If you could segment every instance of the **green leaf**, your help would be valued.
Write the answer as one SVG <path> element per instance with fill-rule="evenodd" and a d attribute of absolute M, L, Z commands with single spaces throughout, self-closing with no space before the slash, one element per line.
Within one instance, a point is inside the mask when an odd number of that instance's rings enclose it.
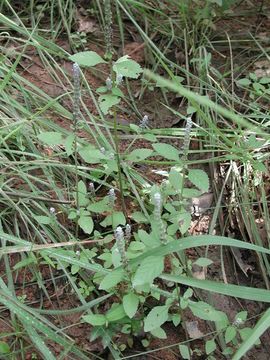
<path fill-rule="evenodd" d="M 166 332 L 160 327 L 157 328 L 152 330 L 151 333 L 154 336 L 160 339 L 166 339 L 167 337 Z"/>
<path fill-rule="evenodd" d="M 168 320 L 168 306 L 164 305 L 165 306 L 157 306 L 152 309 L 147 316 L 144 321 L 144 331 L 146 332 L 151 331 L 157 328 L 158 328 Z"/>
<path fill-rule="evenodd" d="M 100 108 L 105 115 L 107 115 L 109 110 L 112 106 L 117 105 L 121 100 L 121 98 L 112 94 L 105 94 L 99 96 L 99 102 Z"/>
<path fill-rule="evenodd" d="M 133 286 L 139 286 L 147 283 L 152 284 L 153 280 L 162 273 L 162 272 L 164 268 L 164 258 L 160 256 L 151 256 L 143 260 L 136 272 L 133 281 Z"/>
<path fill-rule="evenodd" d="M 96 164 L 101 162 L 101 160 L 107 160 L 107 158 L 103 153 L 102 155 L 101 151 L 91 144 L 89 144 L 78 151 L 80 155 L 86 163 L 92 164 Z"/>
<path fill-rule="evenodd" d="M 184 359 L 190 360 L 190 356 L 188 346 L 183 344 L 180 344 L 179 346 L 179 350 L 182 357 Z"/>
<path fill-rule="evenodd" d="M 99 289 L 104 290 L 108 290 L 115 287 L 119 282 L 123 280 L 124 276 L 124 270 L 122 269 L 120 270 L 116 270 L 111 272 L 104 277 L 100 284 Z"/>
<path fill-rule="evenodd" d="M 155 236 L 153 232 L 150 234 L 144 230 L 139 230 L 138 233 L 139 239 L 148 247 L 153 248 L 161 245 L 161 241 L 157 238 Z"/>
<path fill-rule="evenodd" d="M 179 152 L 176 148 L 169 144 L 163 143 L 154 143 L 156 144 L 152 144 L 152 146 L 157 153 L 163 157 L 170 160 L 179 161 Z"/>
<path fill-rule="evenodd" d="M 180 175 L 180 172 L 173 167 L 174 168 L 171 168 L 169 175 L 169 179 L 170 183 L 174 189 L 180 191 L 182 187 L 183 177 L 181 173 Z"/>
<path fill-rule="evenodd" d="M 72 155 L 73 151 L 72 146 L 73 148 L 73 144 L 75 137 L 74 135 L 70 135 L 65 139 L 64 144 L 64 145 L 67 155 L 68 156 Z"/>
<path fill-rule="evenodd" d="M 239 320 L 237 319 L 241 319 L 243 323 L 246 321 L 247 317 L 247 311 L 240 311 L 242 312 L 238 312 L 235 316 L 234 320 L 237 321 Z"/>
<path fill-rule="evenodd" d="M 129 318 L 133 318 L 137 311 L 139 303 L 139 299 L 137 295 L 133 293 L 129 293 L 123 297 L 123 305 L 125 312 L 128 316 Z"/>
<path fill-rule="evenodd" d="M 189 228 L 191 223 L 191 214 L 189 212 L 183 211 L 177 215 L 177 222 L 179 226 L 180 232 L 184 235 Z"/>
<path fill-rule="evenodd" d="M 195 261 L 194 264 L 198 265 L 199 266 L 204 267 L 208 266 L 213 263 L 213 261 L 207 258 L 201 257 Z"/>
<path fill-rule="evenodd" d="M 140 241 L 132 241 L 129 246 L 128 250 L 131 251 L 135 252 L 144 250 L 145 249 L 145 245 Z"/>
<path fill-rule="evenodd" d="M 181 319 L 179 314 L 176 314 L 172 315 L 171 319 L 175 327 L 177 327 L 180 323 Z"/>
<path fill-rule="evenodd" d="M 86 315 L 82 316 L 82 319 L 86 322 L 94 326 L 100 326 L 105 325 L 106 321 L 106 317 L 104 315 L 100 314 L 89 314 L 91 315 Z"/>
<path fill-rule="evenodd" d="M 226 316 L 226 314 L 221 311 L 216 310 L 210 305 L 205 302 L 201 301 L 196 302 L 190 301 L 189 303 L 189 307 L 193 314 L 203 320 L 214 321 L 216 322 L 223 321 Z"/>
<path fill-rule="evenodd" d="M 101 214 L 105 212 L 106 209 L 107 211 L 107 205 L 108 201 L 107 201 L 106 197 L 100 201 L 92 203 L 87 207 L 87 210 L 91 211 L 95 213 L 99 213 Z"/>
<path fill-rule="evenodd" d="M 78 190 L 79 196 L 81 196 L 85 197 L 87 193 L 87 191 L 85 183 L 81 180 L 78 183 Z"/>
<path fill-rule="evenodd" d="M 6 354 L 10 353 L 10 349 L 8 343 L 1 341 L 0 342 L 0 353 L 5 354 Z"/>
<path fill-rule="evenodd" d="M 132 216 L 133 220 L 138 223 L 148 223 L 148 219 L 146 217 L 142 212 L 136 211 L 134 212 L 133 212 L 131 216 Z"/>
<path fill-rule="evenodd" d="M 208 355 L 213 352 L 216 348 L 216 344 L 214 339 L 210 339 L 212 340 L 208 340 L 205 345 L 205 350 L 207 355 Z"/>
<path fill-rule="evenodd" d="M 131 160 L 132 161 L 137 162 L 141 161 L 145 159 L 153 154 L 153 150 L 149 149 L 146 149 L 142 148 L 140 149 L 136 149 L 131 152 L 126 158 L 127 160 Z"/>
<path fill-rule="evenodd" d="M 49 145 L 58 145 L 63 143 L 63 141 L 62 134 L 57 132 L 41 132 L 41 133 L 37 135 L 38 139 L 43 142 Z"/>
<path fill-rule="evenodd" d="M 234 326 L 228 326 L 225 333 L 225 340 L 226 344 L 230 342 L 231 340 L 235 338 L 236 334 L 236 330 Z"/>
<path fill-rule="evenodd" d="M 84 52 L 79 52 L 75 54 L 70 56 L 69 58 L 72 62 L 76 62 L 81 66 L 91 67 L 101 63 L 105 63 L 105 62 L 100 55 L 93 51 L 82 51 Z"/>
<path fill-rule="evenodd" d="M 138 78 L 142 71 L 142 69 L 140 65 L 129 57 L 130 56 L 126 55 L 117 60 L 114 64 L 113 66 L 113 70 L 118 74 L 120 74 L 123 76 L 136 79 Z"/>
<path fill-rule="evenodd" d="M 188 173 L 188 177 L 189 179 L 196 187 L 204 192 L 207 192 L 209 188 L 209 180 L 208 176 L 205 171 L 198 169 L 189 169 Z"/>
<path fill-rule="evenodd" d="M 110 322 L 114 322 L 119 320 L 125 317 L 126 315 L 122 304 L 117 304 L 117 305 L 112 307 L 108 312 L 106 315 L 106 319 Z"/>
<path fill-rule="evenodd" d="M 120 225 L 124 225 L 126 224 L 126 220 L 124 214 L 121 212 L 113 212 L 112 216 L 111 214 L 107 215 L 105 219 L 99 224 L 104 227 L 111 226 L 112 226 L 113 224 L 114 228 Z"/>
<path fill-rule="evenodd" d="M 87 234 L 91 234 L 94 228 L 94 224 L 92 218 L 89 216 L 81 216 L 78 221 L 78 223 L 82 230 Z"/>
<path fill-rule="evenodd" d="M 183 193 L 183 197 L 188 198 L 199 197 L 201 195 L 201 191 L 197 190 L 198 189 L 184 188 Z"/>

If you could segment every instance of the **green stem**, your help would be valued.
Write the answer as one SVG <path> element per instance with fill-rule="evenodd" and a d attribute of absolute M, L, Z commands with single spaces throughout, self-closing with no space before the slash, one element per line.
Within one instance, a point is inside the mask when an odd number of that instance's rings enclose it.
<path fill-rule="evenodd" d="M 74 153 L 75 169 L 75 182 L 76 200 L 76 211 L 77 209 L 76 218 L 76 222 L 75 237 L 77 241 L 78 239 L 79 227 L 78 220 L 79 222 L 79 218 L 78 214 L 80 206 L 79 202 L 78 183 L 78 160 L 77 141 L 77 129 L 75 129 L 74 149 Z"/>

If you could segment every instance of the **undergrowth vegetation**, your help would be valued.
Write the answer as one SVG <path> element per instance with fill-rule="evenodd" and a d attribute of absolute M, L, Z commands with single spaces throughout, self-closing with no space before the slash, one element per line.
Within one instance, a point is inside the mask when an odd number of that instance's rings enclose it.
<path fill-rule="evenodd" d="M 0 143 L 0 221 L 1 257 L 0 300 L 1 306 L 0 357 L 8 359 L 101 359 L 105 358 L 124 359 L 169 350 L 179 359 L 241 359 L 253 346 L 260 345 L 260 338 L 270 325 L 270 311 L 264 306 L 270 302 L 269 133 L 270 116 L 269 112 L 270 76 L 261 70 L 256 72 L 252 66 L 258 59 L 269 57 L 263 41 L 251 32 L 246 37 L 232 40 L 227 31 L 222 39 L 216 38 L 217 28 L 224 18 L 248 16 L 256 9 L 242 8 L 237 0 L 181 1 L 172 0 L 159 2 L 124 0 L 90 1 L 91 5 L 73 1 L 29 1 L 24 8 L 20 3 L 0 0 L 0 27 Z M 217 303 L 216 296 L 236 298 L 238 306 L 229 312 Z M 172 330 L 179 335 L 177 343 L 152 347 L 153 338 L 162 342 Z M 144 62 L 124 50 L 133 37 L 141 42 L 132 53 L 142 52 Z M 235 263 L 235 271 L 245 275 L 245 281 L 228 276 L 229 258 Z M 204 233 L 194 230 L 206 212 L 210 220 Z M 73 328 L 86 330 L 81 335 L 88 345 L 84 346 L 69 332 Z M 33 64 L 39 67 L 41 77 L 32 81 Z M 252 258 L 253 267 L 244 263 L 248 257 Z M 45 89 L 42 83 L 44 73 L 48 75 Z M 260 18 L 264 2 L 255 17 Z M 252 303 L 257 310 L 250 313 Z M 99 352 L 92 344 L 100 344 Z M 165 125 L 173 117 L 173 124 Z M 204 333 L 198 326 L 203 323 Z"/>

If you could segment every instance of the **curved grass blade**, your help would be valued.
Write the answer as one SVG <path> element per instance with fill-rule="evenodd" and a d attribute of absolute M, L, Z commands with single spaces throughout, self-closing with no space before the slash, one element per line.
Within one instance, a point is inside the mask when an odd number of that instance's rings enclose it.
<path fill-rule="evenodd" d="M 270 302 L 270 291 L 264 289 L 254 288 L 242 286 L 230 284 L 227 284 L 215 281 L 207 280 L 201 280 L 179 275 L 179 276 L 163 274 L 159 276 L 163 280 L 171 281 L 193 287 L 225 295 L 244 299 L 248 300 L 264 302 Z"/>

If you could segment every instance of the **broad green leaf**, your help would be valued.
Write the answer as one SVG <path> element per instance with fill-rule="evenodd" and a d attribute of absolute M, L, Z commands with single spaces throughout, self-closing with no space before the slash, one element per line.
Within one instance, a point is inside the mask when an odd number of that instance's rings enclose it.
<path fill-rule="evenodd" d="M 92 164 L 96 164 L 101 162 L 101 160 L 105 160 L 108 158 L 103 154 L 101 153 L 99 149 L 98 149 L 94 146 L 92 144 L 88 144 L 78 151 L 80 155 L 86 163 Z"/>
<path fill-rule="evenodd" d="M 92 203 L 87 207 L 87 210 L 91 211 L 95 213 L 104 213 L 107 208 L 108 201 L 105 196 L 101 201 L 100 201 Z"/>
<path fill-rule="evenodd" d="M 94 228 L 94 224 L 92 219 L 91 216 L 81 216 L 78 221 L 78 223 L 82 230 L 87 234 L 91 234 Z"/>
<path fill-rule="evenodd" d="M 151 331 L 157 328 L 158 328 L 168 320 L 168 306 L 164 305 L 162 306 L 157 306 L 152 309 L 147 316 L 144 321 L 144 331 L 146 332 Z"/>
<path fill-rule="evenodd" d="M 10 349 L 8 343 L 4 342 L 5 341 L 0 341 L 0 353 L 3 354 L 8 354 L 10 353 Z"/>
<path fill-rule="evenodd" d="M 166 339 L 167 337 L 166 332 L 160 327 L 157 328 L 152 330 L 151 333 L 154 336 L 160 339 Z"/>
<path fill-rule="evenodd" d="M 103 290 L 107 290 L 115 287 L 119 282 L 123 280 L 124 274 L 124 270 L 122 269 L 118 270 L 116 270 L 111 272 L 104 277 L 100 284 L 99 289 Z"/>
<path fill-rule="evenodd" d="M 91 315 L 86 315 L 82 316 L 82 319 L 86 322 L 94 326 L 100 326 L 105 325 L 106 321 L 106 319 L 105 315 L 101 314 L 89 314 Z"/>
<path fill-rule="evenodd" d="M 133 252 L 144 250 L 145 248 L 145 244 L 140 241 L 132 241 L 129 246 L 128 250 L 131 251 L 135 251 Z"/>
<path fill-rule="evenodd" d="M 144 230 L 139 229 L 141 230 L 138 231 L 138 235 L 141 241 L 148 247 L 153 248 L 161 245 L 161 241 L 157 238 L 156 237 L 153 232 L 149 234 L 149 233 Z"/>
<path fill-rule="evenodd" d="M 189 228 L 191 223 L 191 214 L 189 212 L 183 211 L 177 215 L 177 222 L 179 226 L 180 232 L 184 235 Z"/>
<path fill-rule="evenodd" d="M 201 195 L 201 191 L 197 190 L 198 189 L 184 188 L 183 193 L 183 197 L 187 198 L 191 198 L 200 196 Z"/>
<path fill-rule="evenodd" d="M 205 302 L 201 301 L 196 302 L 190 301 L 189 303 L 189 307 L 193 314 L 203 320 L 214 321 L 216 322 L 223 321 L 226 316 L 226 314 L 221 311 L 216 310 L 210 305 Z"/>
<path fill-rule="evenodd" d="M 154 143 L 156 144 L 152 144 L 152 146 L 157 153 L 165 158 L 170 160 L 179 161 L 179 152 L 176 148 L 169 144 L 163 143 Z"/>
<path fill-rule="evenodd" d="M 107 115 L 109 111 L 109 109 L 113 106 L 118 104 L 121 100 L 121 98 L 112 94 L 105 94 L 99 96 L 99 102 L 100 108 L 105 115 Z"/>
<path fill-rule="evenodd" d="M 110 322 L 118 321 L 126 316 L 126 314 L 125 312 L 122 304 L 117 304 L 117 305 L 112 307 L 107 313 L 106 315 L 106 319 Z"/>
<path fill-rule="evenodd" d="M 69 59 L 73 62 L 77 62 L 79 66 L 83 66 L 90 67 L 94 66 L 98 64 L 105 63 L 105 62 L 100 55 L 93 51 L 82 51 L 84 52 L 79 52 L 75 54 L 70 56 Z"/>
<path fill-rule="evenodd" d="M 121 212 L 113 212 L 113 214 L 111 214 L 107 215 L 105 219 L 99 224 L 104 227 L 111 226 L 113 225 L 114 228 L 120 225 L 125 225 L 126 223 L 126 219 L 123 213 Z"/>
<path fill-rule="evenodd" d="M 78 182 L 78 190 L 79 196 L 82 195 L 82 196 L 86 196 L 87 192 L 86 186 L 84 182 L 81 180 Z"/>
<path fill-rule="evenodd" d="M 205 171 L 198 169 L 189 169 L 188 173 L 188 177 L 189 179 L 196 187 L 204 192 L 207 192 L 209 188 L 209 180 L 208 176 Z"/>
<path fill-rule="evenodd" d="M 143 260 L 136 272 L 133 281 L 133 286 L 137 286 L 142 285 L 147 283 L 151 284 L 155 278 L 161 274 L 164 268 L 164 258 L 160 256 L 150 256 Z"/>
<path fill-rule="evenodd" d="M 175 314 L 171 316 L 171 319 L 175 327 L 177 327 L 180 323 L 181 319 L 179 314 Z"/>
<path fill-rule="evenodd" d="M 63 142 L 67 155 L 68 156 L 72 155 L 73 151 L 73 145 L 75 137 L 74 135 L 70 135 L 64 140 L 64 144 Z"/>
<path fill-rule="evenodd" d="M 116 88 L 112 88 L 112 91 L 111 89 L 113 95 L 124 98 L 125 97 L 123 93 L 119 88 L 115 87 Z"/>
<path fill-rule="evenodd" d="M 190 359 L 189 349 L 187 345 L 181 344 L 179 346 L 179 350 L 181 355 L 183 359 L 190 360 L 191 358 Z"/>
<path fill-rule="evenodd" d="M 123 305 L 125 312 L 128 316 L 129 318 L 133 318 L 137 311 L 139 303 L 139 299 L 137 295 L 133 293 L 129 293 L 123 297 Z"/>
<path fill-rule="evenodd" d="M 135 161 L 133 162 L 138 162 L 143 160 L 152 155 L 153 151 L 154 150 L 149 149 L 145 149 L 141 148 L 142 149 L 136 149 L 131 152 L 126 158 L 128 160 Z"/>
<path fill-rule="evenodd" d="M 117 74 L 121 74 L 123 76 L 136 79 L 138 78 L 142 71 L 142 69 L 140 65 L 135 61 L 131 59 L 128 55 L 125 55 L 117 60 L 113 65 L 113 69 Z"/>
<path fill-rule="evenodd" d="M 195 261 L 194 264 L 199 265 L 197 266 L 205 267 L 210 265 L 214 262 L 213 261 L 207 258 L 201 257 Z"/>
<path fill-rule="evenodd" d="M 49 145 L 58 145 L 63 143 L 63 141 L 62 134 L 57 132 L 43 132 L 37 135 L 37 136 L 39 140 Z"/>
<path fill-rule="evenodd" d="M 210 339 L 212 340 L 208 340 L 205 345 L 205 350 L 207 355 L 208 355 L 213 352 L 216 348 L 216 344 L 214 339 Z"/>
<path fill-rule="evenodd" d="M 175 190 L 180 191 L 182 187 L 183 177 L 178 170 L 173 167 L 174 168 L 171 168 L 169 175 L 169 181 L 171 185 Z"/>
<path fill-rule="evenodd" d="M 226 344 L 230 342 L 231 340 L 235 338 L 236 334 L 236 330 L 234 326 L 228 326 L 225 332 L 225 340 Z"/>
<path fill-rule="evenodd" d="M 242 312 L 238 312 L 235 316 L 234 320 L 237 321 L 238 321 L 240 318 L 243 323 L 246 321 L 247 317 L 247 311 L 240 311 Z"/>
<path fill-rule="evenodd" d="M 142 212 L 136 211 L 134 212 L 133 212 L 131 216 L 132 216 L 133 220 L 137 222 L 138 223 L 148 223 L 148 219 L 146 217 Z"/>

